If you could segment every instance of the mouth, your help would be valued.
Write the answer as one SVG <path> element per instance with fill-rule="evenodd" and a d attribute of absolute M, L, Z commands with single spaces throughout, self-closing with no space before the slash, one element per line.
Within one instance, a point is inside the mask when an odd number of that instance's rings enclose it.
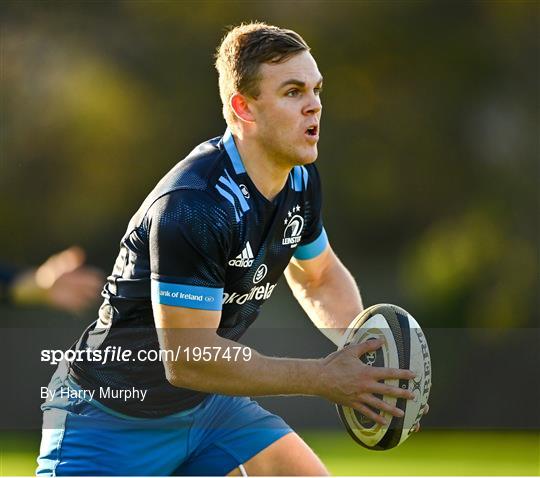
<path fill-rule="evenodd" d="M 319 126 L 317 125 L 312 125 L 305 130 L 305 134 L 310 137 L 315 138 L 315 139 L 318 138 L 319 132 Z"/>

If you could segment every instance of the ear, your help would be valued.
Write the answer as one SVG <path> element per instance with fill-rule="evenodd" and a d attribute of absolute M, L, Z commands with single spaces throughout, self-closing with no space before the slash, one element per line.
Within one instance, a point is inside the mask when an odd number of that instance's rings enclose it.
<path fill-rule="evenodd" d="M 248 99 L 243 95 L 239 93 L 235 93 L 230 100 L 230 104 L 232 109 L 236 115 L 241 121 L 248 122 L 254 122 L 255 120 L 254 116 L 250 108 L 250 104 Z"/>

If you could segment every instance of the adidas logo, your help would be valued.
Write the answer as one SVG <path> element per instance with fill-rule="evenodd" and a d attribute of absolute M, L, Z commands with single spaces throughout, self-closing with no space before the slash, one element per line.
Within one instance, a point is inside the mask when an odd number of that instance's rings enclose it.
<path fill-rule="evenodd" d="M 230 266 L 248 268 L 246 267 L 251 267 L 254 261 L 254 256 L 250 245 L 248 240 L 245 246 L 241 253 L 234 259 L 230 260 L 228 263 Z"/>

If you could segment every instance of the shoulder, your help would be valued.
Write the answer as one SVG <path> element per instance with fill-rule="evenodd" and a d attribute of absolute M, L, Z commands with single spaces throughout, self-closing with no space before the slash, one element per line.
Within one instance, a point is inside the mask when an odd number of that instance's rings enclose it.
<path fill-rule="evenodd" d="M 227 220 L 226 216 L 235 217 L 235 210 L 227 194 L 223 194 L 223 182 L 230 178 L 229 172 L 232 168 L 229 157 L 226 152 L 220 137 L 216 137 L 199 145 L 188 155 L 174 166 L 158 183 L 144 201 L 135 216 L 139 221 L 148 216 L 184 214 L 183 218 L 188 221 L 192 214 L 201 214 L 211 220 Z"/>
<path fill-rule="evenodd" d="M 149 196 L 149 198 L 156 197 L 178 190 L 184 189 L 195 190 L 207 190 L 210 184 L 219 176 L 221 171 L 224 167 L 227 156 L 225 151 L 220 141 L 220 137 L 218 137 L 207 141 L 199 145 L 188 154 L 185 158 L 180 161 L 161 179 Z"/>
<path fill-rule="evenodd" d="M 188 189 L 176 189 L 163 195 L 156 199 L 148 209 L 146 216 L 148 222 L 154 223 L 157 222 L 161 226 L 165 225 L 190 229 L 196 227 L 206 226 L 217 230 L 226 230 L 231 220 L 230 214 L 227 207 L 227 204 L 220 200 L 218 195 L 214 194 L 210 190 Z"/>

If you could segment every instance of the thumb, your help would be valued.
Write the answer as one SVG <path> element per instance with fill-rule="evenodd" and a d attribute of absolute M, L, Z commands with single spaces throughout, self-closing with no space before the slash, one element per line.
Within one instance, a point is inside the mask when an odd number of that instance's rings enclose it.
<path fill-rule="evenodd" d="M 70 272 L 78 268 L 84 264 L 86 258 L 86 254 L 82 248 L 78 246 L 73 246 L 55 255 L 56 265 L 58 272 L 63 273 Z"/>
<path fill-rule="evenodd" d="M 359 344 L 352 345 L 351 348 L 353 352 L 357 357 L 361 357 L 363 355 L 367 353 L 372 352 L 378 349 L 383 345 L 384 341 L 383 339 L 370 339 L 366 341 Z"/>

